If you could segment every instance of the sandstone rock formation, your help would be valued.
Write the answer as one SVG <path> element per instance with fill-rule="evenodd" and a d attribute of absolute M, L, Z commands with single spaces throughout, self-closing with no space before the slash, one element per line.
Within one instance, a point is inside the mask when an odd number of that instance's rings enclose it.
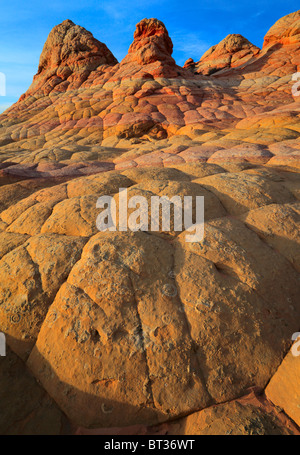
<path fill-rule="evenodd" d="M 164 435 L 230 435 L 300 435 L 299 429 L 284 414 L 280 409 L 274 407 L 265 399 L 255 393 L 255 391 L 251 391 L 252 392 L 242 398 L 226 403 L 206 408 L 205 410 L 191 414 L 188 416 L 169 423 L 165 423 L 157 426 L 147 427 L 144 425 L 138 425 L 129 427 L 117 428 L 86 429 L 81 427 L 77 428 L 76 434 L 83 435 L 133 435 L 131 434 L 157 436 Z"/>
<path fill-rule="evenodd" d="M 171 57 L 173 50 L 173 44 L 163 23 L 155 19 L 143 19 L 137 26 L 134 35 L 134 41 L 129 49 L 127 60 L 131 61 L 135 61 L 140 64 L 144 65 L 158 61 L 163 61 L 175 65 L 175 61 Z"/>
<path fill-rule="evenodd" d="M 54 91 L 61 92 L 78 88 L 86 80 L 90 73 L 98 68 L 98 71 L 102 71 L 109 65 L 114 65 L 118 62 L 112 54 L 104 44 L 95 39 L 91 33 L 69 20 L 66 20 L 52 29 L 45 44 L 41 55 L 37 74 L 35 76 L 32 84 L 24 95 L 20 98 L 20 102 L 30 96 L 47 95 Z"/>
<path fill-rule="evenodd" d="M 21 378 L 11 390 L 0 359 L 0 378 L 13 407 L 0 422 L 0 433 L 45 433 L 88 432 L 85 427 L 110 434 L 132 432 L 167 434 L 298 434 L 298 358 L 288 354 L 292 335 L 300 329 L 299 160 L 299 100 L 292 92 L 292 75 L 300 70 L 300 40 L 297 32 L 299 12 L 282 19 L 267 33 L 264 48 L 260 51 L 239 35 L 231 35 L 202 58 L 202 75 L 191 61 L 181 69 L 172 58 L 172 42 L 163 23 L 155 19 L 143 19 L 137 26 L 128 54 L 119 64 L 108 49 L 84 29 L 67 20 L 53 29 L 44 47 L 37 75 L 28 91 L 0 117 L 0 331 L 5 332 L 12 363 L 12 377 L 20 371 Z M 205 196 L 205 234 L 203 242 L 186 243 L 186 231 L 167 230 L 99 232 L 95 221 L 101 210 L 95 207 L 99 196 L 112 196 L 118 209 L 120 188 L 127 189 L 128 197 L 144 196 L 148 202 L 152 196 Z M 15 399 L 23 385 L 41 398 L 41 403 Z M 41 415 L 41 429 L 33 428 Z M 254 386 L 257 395 L 247 396 Z"/>
<path fill-rule="evenodd" d="M 197 74 L 210 75 L 224 68 L 232 68 L 241 65 L 249 60 L 260 52 L 260 49 L 252 44 L 245 38 L 241 35 L 237 34 L 230 34 L 217 45 L 212 46 L 201 58 L 198 63 L 194 63 L 190 60 L 186 61 L 185 67 L 192 68 Z"/>
<path fill-rule="evenodd" d="M 264 47 L 275 44 L 281 44 L 286 45 L 298 43 L 300 39 L 300 11 L 296 12 L 288 15 L 278 20 L 271 28 L 266 35 L 264 41 Z"/>

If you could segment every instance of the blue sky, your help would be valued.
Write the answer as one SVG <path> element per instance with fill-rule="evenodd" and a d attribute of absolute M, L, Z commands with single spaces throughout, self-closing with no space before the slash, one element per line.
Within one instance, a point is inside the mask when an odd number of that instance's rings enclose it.
<path fill-rule="evenodd" d="M 205 0 L 68 0 L 61 1 L 55 0 L 42 4 L 41 0 L 0 0 L 0 71 L 6 75 L 6 96 L 0 96 L 0 112 L 17 100 L 28 88 L 37 69 L 40 54 L 49 33 L 54 26 L 66 19 L 70 19 L 93 33 L 95 37 L 106 44 L 119 61 L 124 57 L 132 41 L 136 23 L 144 18 L 156 17 L 164 22 L 174 43 L 174 51 L 173 56 L 178 64 L 182 65 L 190 56 L 196 60 L 212 45 L 218 43 L 229 33 L 240 33 L 261 48 L 264 35 L 274 22 L 283 16 L 299 9 L 299 0 L 241 0 L 237 1 Z"/>

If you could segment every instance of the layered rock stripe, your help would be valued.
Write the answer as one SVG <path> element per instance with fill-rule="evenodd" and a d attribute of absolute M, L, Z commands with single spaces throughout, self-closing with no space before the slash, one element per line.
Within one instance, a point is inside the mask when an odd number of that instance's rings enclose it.
<path fill-rule="evenodd" d="M 280 19 L 266 35 L 262 51 L 240 35 L 230 35 L 207 52 L 197 63 L 190 61 L 181 69 L 172 58 L 173 44 L 163 23 L 155 19 L 143 19 L 137 26 L 128 54 L 119 64 L 107 47 L 83 28 L 67 20 L 52 30 L 43 49 L 37 74 L 27 92 L 0 117 L 0 330 L 6 334 L 10 373 L 0 372 L 6 418 L 0 423 L 1 433 L 67 433 L 82 428 L 103 428 L 97 432 L 134 432 L 167 434 L 299 434 L 299 359 L 289 353 L 292 334 L 299 331 L 300 310 L 299 183 L 299 98 L 292 95 L 292 75 L 300 71 L 300 11 Z M 102 195 L 112 195 L 118 207 L 118 188 L 126 188 L 130 196 L 205 196 L 205 237 L 203 243 L 186 243 L 185 232 L 98 232 L 96 201 Z M 16 398 L 24 388 L 40 400 Z M 7 378 L 14 376 L 14 389 Z M 248 396 L 254 386 L 257 394 Z"/>

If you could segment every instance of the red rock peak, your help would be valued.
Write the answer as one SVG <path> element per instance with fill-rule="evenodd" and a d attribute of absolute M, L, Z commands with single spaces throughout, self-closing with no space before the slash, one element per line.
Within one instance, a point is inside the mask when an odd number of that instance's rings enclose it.
<path fill-rule="evenodd" d="M 158 20 L 153 18 L 151 19 L 144 19 L 137 24 L 134 36 L 134 40 L 129 49 L 130 60 L 136 60 L 139 64 L 143 65 L 159 61 L 175 64 L 175 63 L 172 57 L 173 45 L 172 41 L 164 24 Z"/>

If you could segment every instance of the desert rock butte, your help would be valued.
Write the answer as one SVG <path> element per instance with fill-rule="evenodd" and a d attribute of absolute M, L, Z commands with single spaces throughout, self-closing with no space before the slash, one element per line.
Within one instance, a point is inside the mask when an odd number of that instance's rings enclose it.
<path fill-rule="evenodd" d="M 6 334 L 7 354 L 0 365 L 1 434 L 58 434 L 95 432 L 102 434 L 300 434 L 300 357 L 291 354 L 292 335 L 300 330 L 300 247 L 299 240 L 300 198 L 299 174 L 300 156 L 300 107 L 296 73 L 300 72 L 300 10 L 278 20 L 266 34 L 262 50 L 237 33 L 230 35 L 211 48 L 195 63 L 191 58 L 180 68 L 172 57 L 173 43 L 164 24 L 156 19 L 144 19 L 137 25 L 129 52 L 120 63 L 106 46 L 82 27 L 67 19 L 52 29 L 44 46 L 36 75 L 26 93 L 0 117 L 0 331 Z M 118 207 L 118 188 L 127 188 L 129 196 L 205 196 L 205 237 L 201 243 L 185 243 L 185 232 L 98 232 L 96 201 L 101 195 L 112 195 Z"/>

